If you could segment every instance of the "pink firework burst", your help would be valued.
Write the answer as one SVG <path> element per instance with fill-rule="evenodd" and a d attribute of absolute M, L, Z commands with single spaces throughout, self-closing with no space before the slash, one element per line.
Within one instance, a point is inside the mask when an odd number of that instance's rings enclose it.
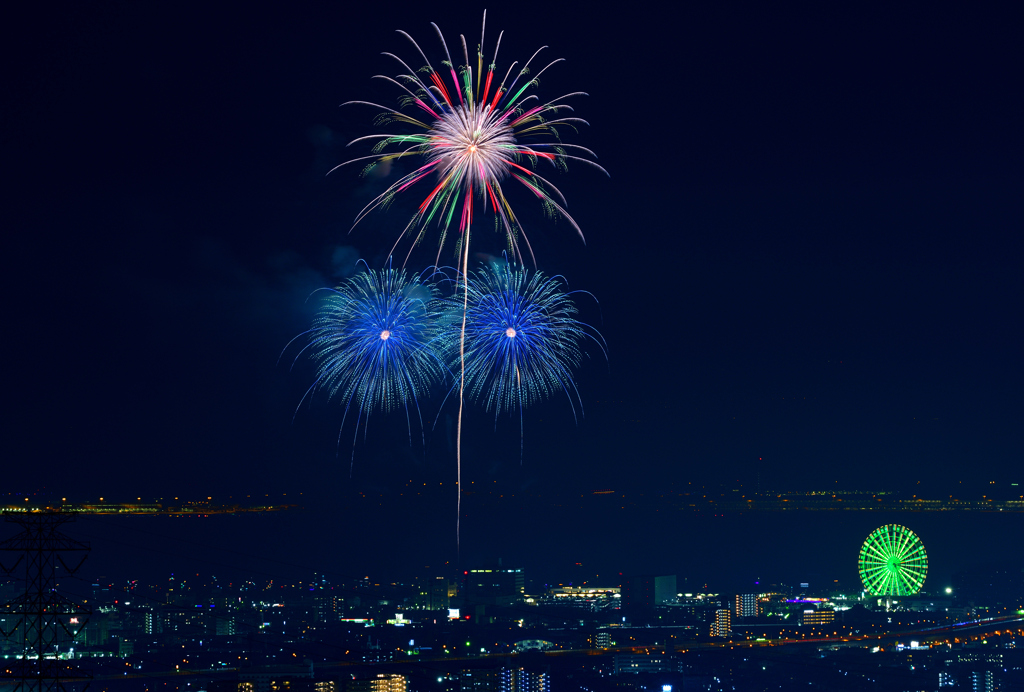
<path fill-rule="evenodd" d="M 493 213 L 497 227 L 506 235 L 509 250 L 522 261 L 521 241 L 532 260 L 532 248 L 507 198 L 504 183 L 514 179 L 538 198 L 549 215 L 564 217 L 582 238 L 582 231 L 566 210 L 566 201 L 559 189 L 537 171 L 540 160 L 563 170 L 569 160 L 581 161 L 607 174 L 606 170 L 588 158 L 597 156 L 587 148 L 561 142 L 559 130 L 585 124 L 564 101 L 583 92 L 570 93 L 542 104 L 536 94 L 524 94 L 546 70 L 563 59 L 555 59 L 529 78 L 531 64 L 546 46 L 538 49 L 520 69 L 514 61 L 499 83 L 496 78 L 496 62 L 502 34 L 498 38 L 492 59 L 485 72 L 483 47 L 486 24 L 485 12 L 475 71 L 471 63 L 465 37 L 460 35 L 464 64 L 456 68 L 440 29 L 433 24 L 445 53 L 442 71 L 435 70 L 423 50 L 409 34 L 399 30 L 415 47 L 426 65 L 416 71 L 395 54 L 383 53 L 397 61 L 405 70 L 395 77 L 376 75 L 404 91 L 400 108 L 416 110 L 416 115 L 361 100 L 347 103 L 368 105 L 382 110 L 378 123 L 404 123 L 416 129 L 410 134 L 377 134 L 359 138 L 350 143 L 377 140 L 371 154 L 345 162 L 370 161 L 364 173 L 377 164 L 407 157 L 419 157 L 423 164 L 397 181 L 356 215 L 356 224 L 372 211 L 423 180 L 434 181 L 431 189 L 396 242 L 412 232 L 415 246 L 432 227 L 439 230 L 439 255 L 451 228 L 458 229 L 457 253 L 466 261 L 469 233 L 476 208 Z"/>

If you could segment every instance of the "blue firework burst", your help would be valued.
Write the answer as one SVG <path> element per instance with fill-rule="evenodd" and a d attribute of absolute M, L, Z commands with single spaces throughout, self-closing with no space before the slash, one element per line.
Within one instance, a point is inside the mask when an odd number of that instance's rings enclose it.
<path fill-rule="evenodd" d="M 418 408 L 418 402 L 433 385 L 444 379 L 446 368 L 436 352 L 440 303 L 435 285 L 403 271 L 390 268 L 378 271 L 368 269 L 354 276 L 328 293 L 308 334 L 309 342 L 304 349 L 317 364 L 316 378 L 306 396 L 318 390 L 326 391 L 330 399 L 338 399 L 345 404 L 345 418 L 353 408 L 361 419 L 376 411 L 388 412 L 398 409 Z"/>
<path fill-rule="evenodd" d="M 538 271 L 530 272 L 512 264 L 488 266 L 469 275 L 464 286 L 459 286 L 455 296 L 447 300 L 448 316 L 445 343 L 451 369 L 458 378 L 464 360 L 464 390 L 467 395 L 495 412 L 519 410 L 560 391 L 567 395 L 575 410 L 579 397 L 573 374 L 582 359 L 582 342 L 588 336 L 601 345 L 600 335 L 576 318 L 577 310 L 560 277 L 547 277 Z M 463 315 L 465 322 L 463 343 L 462 336 Z"/>

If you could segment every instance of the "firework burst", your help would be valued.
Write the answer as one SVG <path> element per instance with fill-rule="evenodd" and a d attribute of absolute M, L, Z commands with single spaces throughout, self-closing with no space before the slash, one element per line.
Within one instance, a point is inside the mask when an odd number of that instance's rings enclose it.
<path fill-rule="evenodd" d="M 401 122 L 417 130 L 409 134 L 377 134 L 359 138 L 350 143 L 377 140 L 372 154 L 345 162 L 370 161 L 366 170 L 379 163 L 412 156 L 426 161 L 400 179 L 358 213 L 355 224 L 376 208 L 387 204 L 398 194 L 427 179 L 437 180 L 398 239 L 413 233 L 415 246 L 432 226 L 439 228 L 439 255 L 451 228 L 458 229 L 462 255 L 468 251 L 468 235 L 476 208 L 491 209 L 497 227 L 505 234 L 510 252 L 522 262 L 521 241 L 533 261 L 532 249 L 506 196 L 505 182 L 512 178 L 529 190 L 551 215 L 564 217 L 582 237 L 582 231 L 566 210 L 564 195 L 535 169 L 541 159 L 563 170 L 569 160 L 580 161 L 608 173 L 587 157 L 597 157 L 590 149 L 561 142 L 559 130 L 587 123 L 570 115 L 572 108 L 563 101 L 584 92 L 573 92 L 542 104 L 536 94 L 523 94 L 538 83 L 539 76 L 562 59 L 553 60 L 529 78 L 531 65 L 545 47 L 539 48 L 520 69 L 514 61 L 499 83 L 496 62 L 502 35 L 498 37 L 491 62 L 484 68 L 485 11 L 475 71 L 471 63 L 465 37 L 460 35 L 464 63 L 457 69 L 439 27 L 432 23 L 445 53 L 438 71 L 415 40 L 404 31 L 398 31 L 414 45 L 426 65 L 416 71 L 395 54 L 384 53 L 401 64 L 403 71 L 395 77 L 376 75 L 404 91 L 401 107 L 416 108 L 414 114 L 363 101 L 347 102 L 372 106 L 384 111 L 378 118 L 379 124 Z"/>
<path fill-rule="evenodd" d="M 585 338 L 591 338 L 604 350 L 600 335 L 576 318 L 577 310 L 570 294 L 564 291 L 560 277 L 547 277 L 538 271 L 531 272 L 508 264 L 488 266 L 470 274 L 465 282 L 468 299 L 465 310 L 464 344 L 465 380 L 464 387 L 467 395 L 498 415 L 503 411 L 521 411 L 527 406 L 562 391 L 570 400 L 575 415 L 579 397 L 573 374 L 582 358 L 581 345 Z M 447 302 L 450 326 L 445 335 L 447 358 L 457 367 L 460 361 L 459 348 L 462 335 L 456 325 L 462 321 L 463 300 L 454 299 Z"/>
<path fill-rule="evenodd" d="M 422 426 L 418 402 L 431 386 L 444 379 L 447 370 L 435 351 L 440 303 L 435 286 L 401 270 L 389 268 L 381 271 L 366 270 L 356 275 L 328 293 L 310 330 L 304 333 L 310 340 L 298 355 L 308 352 L 317 365 L 317 376 L 302 400 L 319 390 L 326 391 L 329 398 L 342 400 L 345 407 L 342 426 L 350 411 L 357 411 L 356 429 L 374 411 L 388 412 L 403 408 L 411 430 L 410 408 L 414 408 Z"/>

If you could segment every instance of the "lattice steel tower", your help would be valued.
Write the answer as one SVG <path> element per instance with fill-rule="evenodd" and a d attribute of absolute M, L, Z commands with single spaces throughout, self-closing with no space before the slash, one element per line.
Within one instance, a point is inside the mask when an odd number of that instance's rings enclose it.
<path fill-rule="evenodd" d="M 58 562 L 69 575 L 74 574 L 86 559 L 90 547 L 63 534 L 57 529 L 74 518 L 61 511 L 48 510 L 19 513 L 4 512 L 4 521 L 18 524 L 24 531 L 0 544 L 0 551 L 19 554 L 13 565 L 0 564 L 5 574 L 10 575 L 23 563 L 25 591 L 23 595 L 0 606 L 0 614 L 5 615 L 8 625 L 1 632 L 6 639 L 18 635 L 24 646 L 19 658 L 6 660 L 0 667 L 0 679 L 15 680 L 14 690 L 29 692 L 70 689 L 61 682 L 75 678 L 81 681 L 85 677 L 70 663 L 59 658 L 57 648 L 63 632 L 71 641 L 82 631 L 91 613 L 88 609 L 58 594 L 56 590 L 56 570 Z M 65 562 L 64 554 L 81 553 L 80 560 L 69 559 L 73 566 Z"/>

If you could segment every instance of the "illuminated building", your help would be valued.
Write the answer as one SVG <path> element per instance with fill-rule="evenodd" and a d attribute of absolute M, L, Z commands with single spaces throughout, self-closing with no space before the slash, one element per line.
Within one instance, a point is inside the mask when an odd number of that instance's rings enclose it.
<path fill-rule="evenodd" d="M 614 655 L 614 670 L 616 675 L 628 673 L 648 673 L 671 672 L 675 670 L 675 664 L 670 655 L 663 652 L 648 654 L 631 654 L 623 653 Z"/>
<path fill-rule="evenodd" d="M 149 610 L 145 612 L 144 629 L 145 634 L 150 635 L 159 634 L 163 632 L 163 622 L 162 613 Z"/>
<path fill-rule="evenodd" d="M 459 674 L 459 689 L 463 692 L 507 692 L 502 685 L 503 681 L 503 669 L 463 669 Z"/>
<path fill-rule="evenodd" d="M 957 654 L 957 662 L 961 664 L 986 664 L 1001 667 L 1003 666 L 1003 656 L 1001 652 L 985 651 L 968 651 Z"/>
<path fill-rule="evenodd" d="M 417 578 L 417 595 L 415 599 L 415 607 L 421 609 L 428 610 L 447 611 L 450 607 L 450 599 L 455 595 L 452 583 L 445 577 L 437 577 Z"/>
<path fill-rule="evenodd" d="M 549 604 L 568 605 L 595 611 L 618 607 L 620 600 L 620 588 L 616 587 L 556 587 L 549 590 L 544 602 Z"/>
<path fill-rule="evenodd" d="M 317 683 L 312 680 L 287 678 L 282 680 L 274 680 L 270 682 L 269 692 L 317 692 L 323 689 L 331 689 L 318 686 L 324 683 Z M 254 688 L 254 692 L 263 692 L 258 688 Z"/>
<path fill-rule="evenodd" d="M 744 617 L 756 617 L 760 614 L 757 594 L 737 594 L 735 598 L 734 607 L 734 613 L 737 618 Z"/>
<path fill-rule="evenodd" d="M 802 624 L 812 626 L 828 625 L 833 624 L 835 612 L 831 609 L 821 609 L 819 610 L 804 610 L 802 614 Z"/>
<path fill-rule="evenodd" d="M 710 635 L 713 637 L 728 637 L 731 633 L 731 611 L 728 609 L 717 609 L 711 624 L 711 630 Z"/>
<path fill-rule="evenodd" d="M 493 568 L 475 569 L 464 572 L 465 586 L 463 593 L 464 598 L 470 603 L 477 604 L 510 605 L 523 599 L 525 592 L 525 584 L 523 572 L 520 568 L 502 568 L 499 560 L 498 566 Z"/>
<path fill-rule="evenodd" d="M 546 672 L 538 672 L 530 671 L 519 668 L 462 669 L 459 674 L 460 692 L 550 692 L 550 675 Z"/>
<path fill-rule="evenodd" d="M 345 692 L 406 692 L 407 685 L 407 681 L 404 676 L 397 674 L 380 673 L 375 676 L 370 678 L 356 679 L 349 680 L 345 687 Z"/>
<path fill-rule="evenodd" d="M 976 671 L 968 674 L 967 683 L 967 688 L 975 692 L 992 692 L 997 689 L 995 682 L 993 671 Z"/>
<path fill-rule="evenodd" d="M 338 618 L 338 598 L 331 593 L 324 590 L 321 590 L 313 594 L 312 603 L 316 622 L 336 622 Z"/>
<path fill-rule="evenodd" d="M 550 677 L 547 673 L 527 671 L 523 668 L 514 668 L 510 669 L 502 669 L 503 692 L 550 692 Z"/>

